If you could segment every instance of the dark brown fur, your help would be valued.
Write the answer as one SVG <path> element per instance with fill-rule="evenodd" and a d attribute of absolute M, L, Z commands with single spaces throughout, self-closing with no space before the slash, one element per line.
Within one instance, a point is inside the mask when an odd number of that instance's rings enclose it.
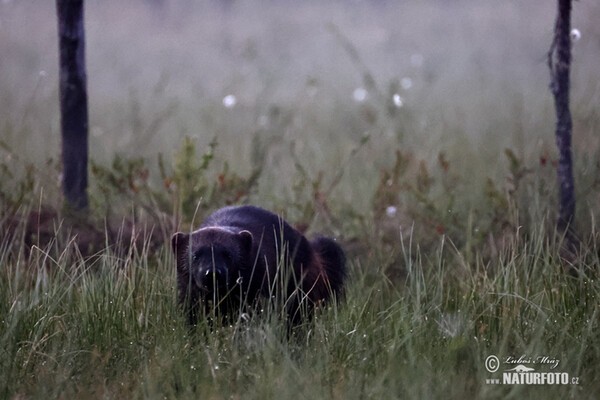
<path fill-rule="evenodd" d="M 186 304 L 190 324 L 196 323 L 201 304 L 205 311 L 212 310 L 229 317 L 237 310 L 253 304 L 259 297 L 281 299 L 289 318 L 297 322 L 301 315 L 301 309 L 312 309 L 314 305 L 329 300 L 333 295 L 342 293 L 344 279 L 346 275 L 345 258 L 342 250 L 334 240 L 326 237 L 317 237 L 311 242 L 281 218 L 271 212 L 252 206 L 222 208 L 207 218 L 198 230 L 190 233 L 176 233 L 172 238 L 172 247 L 176 256 L 179 299 L 180 304 Z"/>

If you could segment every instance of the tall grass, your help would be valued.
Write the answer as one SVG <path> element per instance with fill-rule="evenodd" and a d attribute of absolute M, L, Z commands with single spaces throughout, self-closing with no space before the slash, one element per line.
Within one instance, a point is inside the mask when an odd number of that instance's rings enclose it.
<path fill-rule="evenodd" d="M 155 217 L 166 239 L 174 219 L 195 224 L 207 212 L 233 201 L 251 202 L 281 212 L 294 224 L 338 236 L 348 255 L 350 273 L 345 300 L 322 311 L 292 335 L 273 313 L 258 313 L 230 325 L 201 323 L 190 331 L 176 298 L 174 261 L 167 243 L 136 239 L 122 249 L 100 234 L 88 255 L 59 217 L 31 236 L 23 235 L 27 221 L 13 218 L 37 210 L 41 219 L 45 206 L 60 208 L 59 132 L 54 9 L 51 1 L 0 3 L 0 91 L 0 226 L 0 342 L 0 398 L 335 398 L 598 398 L 599 322 L 598 175 L 598 6 L 587 1 L 574 4 L 574 24 L 583 34 L 574 47 L 572 104 L 578 204 L 577 227 L 582 242 L 580 252 L 568 269 L 554 231 L 555 195 L 553 112 L 544 57 L 550 42 L 554 13 L 553 2 L 381 2 L 305 2 L 298 4 L 235 2 L 227 11 L 212 4 L 168 1 L 158 11 L 146 2 L 103 1 L 87 2 L 88 72 L 90 95 L 93 213 L 100 232 L 116 219 L 140 225 Z M 485 380 L 501 376 L 485 369 L 487 356 L 548 356 L 561 361 L 555 370 L 536 363 L 536 371 L 560 371 L 578 379 L 579 385 L 494 385 Z M 236 95 L 234 107 L 223 105 L 225 95 Z M 366 89 L 365 100 L 353 98 L 355 89 Z M 394 93 L 402 98 L 402 107 L 394 103 Z"/>
<path fill-rule="evenodd" d="M 169 255 L 161 251 L 151 254 L 143 249 L 127 258 L 117 258 L 107 250 L 87 262 L 65 253 L 63 260 L 51 260 L 39 251 L 26 260 L 4 250 L 0 256 L 9 259 L 1 270 L 2 372 L 2 397 L 51 398 L 87 397 L 174 398 L 406 398 L 540 398 L 594 398 L 600 388 L 596 379 L 600 352 L 598 328 L 600 286 L 598 282 L 598 253 L 589 251 L 576 279 L 565 273 L 553 248 L 539 231 L 526 242 L 512 242 L 498 259 L 485 265 L 476 259 L 471 265 L 447 240 L 441 240 L 435 254 L 423 254 L 410 238 L 404 238 L 402 255 L 406 263 L 406 277 L 393 283 L 382 269 L 368 259 L 350 261 L 351 277 L 345 302 L 322 311 L 290 338 L 283 322 L 267 314 L 259 314 L 233 325 L 212 325 L 204 321 L 189 331 L 182 311 L 176 306 L 174 273 Z M 579 385 L 553 386 L 504 386 L 484 383 L 491 375 L 483 365 L 489 354 L 504 356 L 548 356 L 561 361 L 557 370 L 579 378 Z"/>

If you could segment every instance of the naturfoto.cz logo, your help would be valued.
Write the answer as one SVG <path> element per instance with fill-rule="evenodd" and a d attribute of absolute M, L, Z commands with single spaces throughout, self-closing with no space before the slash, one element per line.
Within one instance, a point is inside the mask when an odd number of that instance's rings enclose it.
<path fill-rule="evenodd" d="M 553 357 L 545 356 L 530 357 L 524 355 L 519 357 L 509 356 L 500 358 L 495 355 L 489 355 L 485 361 L 485 367 L 487 371 L 493 374 L 497 372 L 503 367 L 501 378 L 495 377 L 485 379 L 487 384 L 520 385 L 560 385 L 579 384 L 579 377 L 570 377 L 569 373 L 565 372 L 555 371 L 561 361 Z M 547 370 L 538 371 L 539 368 Z"/>

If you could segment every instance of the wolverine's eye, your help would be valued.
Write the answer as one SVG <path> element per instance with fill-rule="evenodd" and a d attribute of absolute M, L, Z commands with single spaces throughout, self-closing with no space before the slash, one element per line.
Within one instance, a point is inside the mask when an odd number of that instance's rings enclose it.
<path fill-rule="evenodd" d="M 193 262 L 197 262 L 201 259 L 203 252 L 202 250 L 199 250 L 192 254 L 192 260 Z"/>

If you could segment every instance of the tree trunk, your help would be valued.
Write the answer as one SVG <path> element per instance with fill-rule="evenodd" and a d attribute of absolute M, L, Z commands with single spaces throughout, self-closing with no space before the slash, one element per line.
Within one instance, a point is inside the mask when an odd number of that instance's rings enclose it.
<path fill-rule="evenodd" d="M 58 23 L 60 63 L 60 101 L 62 136 L 63 184 L 63 191 L 65 198 L 65 206 L 69 209 L 80 211 L 88 207 L 87 187 L 88 149 L 88 119 L 85 56 L 85 43 L 83 9 L 83 0 L 56 0 Z"/>
<path fill-rule="evenodd" d="M 559 160 L 557 173 L 559 186 L 559 214 L 557 226 L 560 232 L 566 234 L 568 240 L 572 238 L 573 231 L 572 227 L 575 214 L 575 199 L 571 146 L 572 122 L 569 106 L 569 92 L 570 80 L 569 76 L 571 56 L 570 24 L 571 12 L 571 0 L 558 0 L 558 9 L 553 41 L 548 56 L 548 63 L 551 74 L 551 82 L 550 87 L 554 96 L 556 115 L 556 141 L 559 152 Z"/>

